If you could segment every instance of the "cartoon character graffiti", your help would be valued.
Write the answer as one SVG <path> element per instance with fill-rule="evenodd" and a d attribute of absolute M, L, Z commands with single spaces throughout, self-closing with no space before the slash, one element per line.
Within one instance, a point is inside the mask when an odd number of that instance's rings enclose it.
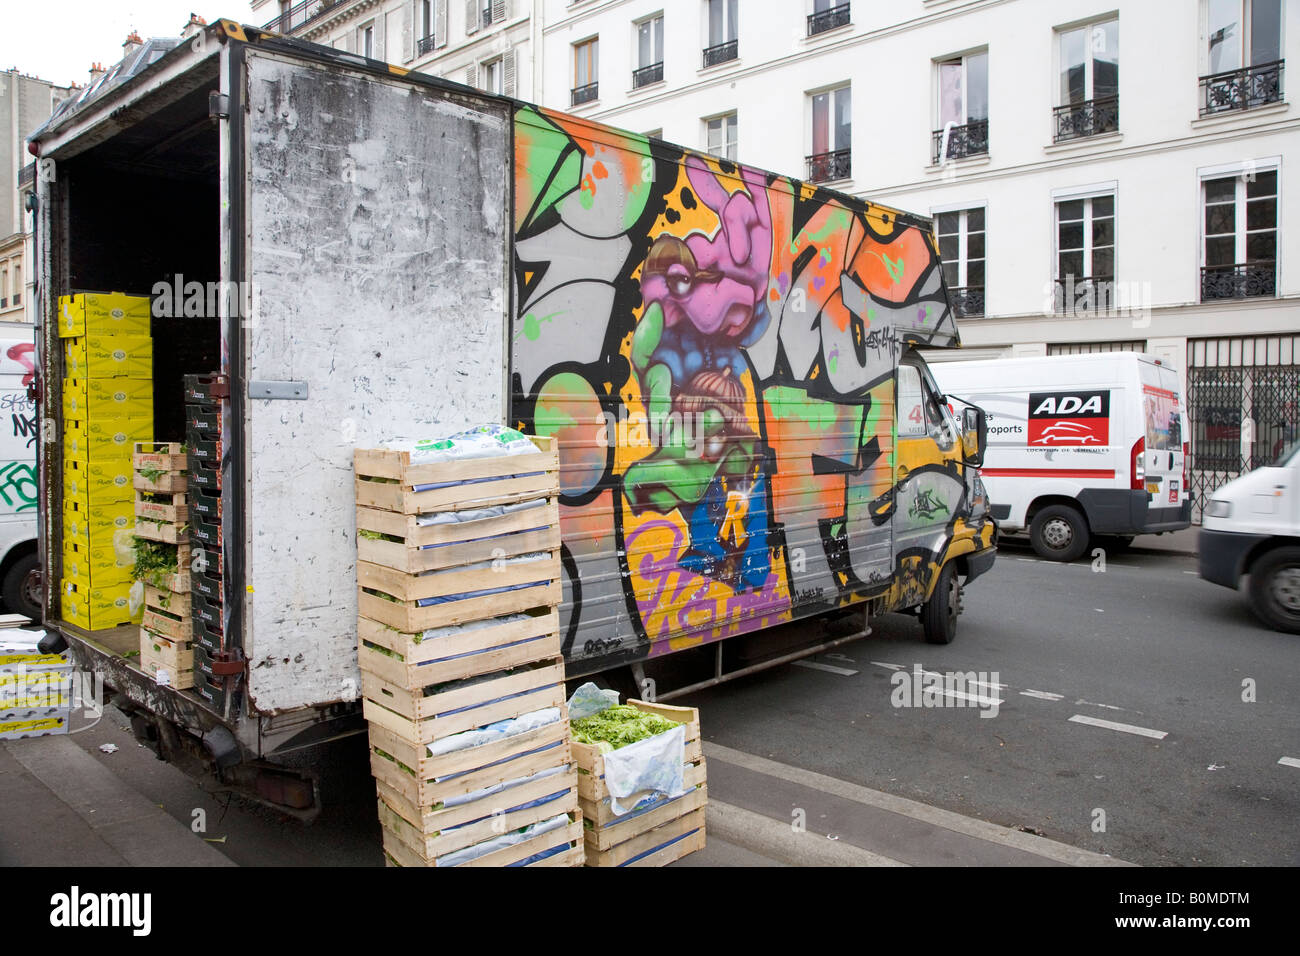
<path fill-rule="evenodd" d="M 628 469 L 623 485 L 635 514 L 650 509 L 663 515 L 677 507 L 689 513 L 690 544 L 680 561 L 682 568 L 737 584 L 739 590 L 763 586 L 769 575 L 765 521 L 766 505 L 759 438 L 747 422 L 742 378 L 749 370 L 742 351 L 764 335 L 770 320 L 765 300 L 772 247 L 771 217 L 762 190 L 727 192 L 697 156 L 685 159 L 688 179 L 699 199 L 718 214 L 721 226 L 712 238 L 698 231 L 683 239 L 662 233 L 655 239 L 644 262 L 640 279 L 644 310 L 632 341 L 632 360 L 652 423 L 669 422 L 650 431 L 664 437 L 660 447 Z M 761 187 L 761 176 L 742 169 L 744 182 Z"/>

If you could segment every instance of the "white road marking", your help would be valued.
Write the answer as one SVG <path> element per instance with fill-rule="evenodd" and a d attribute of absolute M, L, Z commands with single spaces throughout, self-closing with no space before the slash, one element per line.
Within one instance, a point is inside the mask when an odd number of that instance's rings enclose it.
<path fill-rule="evenodd" d="M 1073 715 L 1068 721 L 1147 737 L 1155 739 L 1163 739 L 1168 736 L 1166 732 L 1158 731 L 1126 724 L 1104 720 L 1083 715 Z"/>
<path fill-rule="evenodd" d="M 1064 699 L 1064 695 L 1032 690 L 1020 691 L 1020 695 L 1056 702 Z"/>
<path fill-rule="evenodd" d="M 855 675 L 859 672 L 853 669 L 843 668 L 814 661 L 800 660 L 793 662 L 795 666 L 818 670 L 845 676 L 851 676 Z"/>
<path fill-rule="evenodd" d="M 1109 705 L 1095 702 L 1091 702 L 1084 699 L 1080 699 L 1075 702 L 1078 705 L 1094 706 L 1119 711 L 1125 710 L 1124 708 L 1113 705 Z"/>
<path fill-rule="evenodd" d="M 905 666 L 890 663 L 875 661 L 869 662 L 876 666 L 880 666 L 892 670 L 903 670 Z"/>
<path fill-rule="evenodd" d="M 1000 698 L 983 696 L 978 694 L 971 694 L 946 688 L 930 687 L 923 686 L 921 690 L 922 696 L 932 698 L 937 695 L 949 698 L 949 699 L 966 701 L 981 706 L 989 707 L 1002 705 L 1004 701 Z"/>
<path fill-rule="evenodd" d="M 1104 613 L 1104 609 L 1099 608 L 1095 608 L 1094 610 L 1100 613 Z"/>
<path fill-rule="evenodd" d="M 1182 573 L 1190 575 L 1195 575 L 1199 572 L 1193 571 L 1184 570 Z"/>
<path fill-rule="evenodd" d="M 1285 756 L 1279 759 L 1278 763 L 1282 765 L 1300 768 L 1300 759 L 1292 757 L 1285 757 Z"/>

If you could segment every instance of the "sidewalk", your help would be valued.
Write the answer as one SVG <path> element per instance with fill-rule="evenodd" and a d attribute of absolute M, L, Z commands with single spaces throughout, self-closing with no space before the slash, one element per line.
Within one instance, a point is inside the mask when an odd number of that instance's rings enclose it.
<path fill-rule="evenodd" d="M 1145 534 L 1137 536 L 1134 540 L 1131 550 L 1150 550 L 1174 552 L 1193 555 L 1197 554 L 1197 540 L 1200 530 L 1198 524 L 1185 529 L 1161 534 Z"/>

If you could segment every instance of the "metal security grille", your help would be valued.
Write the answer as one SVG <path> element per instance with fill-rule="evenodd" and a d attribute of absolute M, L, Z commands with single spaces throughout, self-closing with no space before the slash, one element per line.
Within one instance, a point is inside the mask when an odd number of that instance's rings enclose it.
<path fill-rule="evenodd" d="M 1048 356 L 1063 355 L 1093 354 L 1111 352 L 1144 352 L 1146 348 L 1145 340 L 1129 341 L 1066 343 L 1048 344 L 1047 351 Z"/>
<path fill-rule="evenodd" d="M 1188 342 L 1188 410 L 1191 435 L 1190 474 L 1193 520 L 1197 522 L 1216 488 L 1245 472 L 1275 462 L 1283 450 L 1300 435 L 1300 363 L 1300 335 L 1192 340 Z"/>

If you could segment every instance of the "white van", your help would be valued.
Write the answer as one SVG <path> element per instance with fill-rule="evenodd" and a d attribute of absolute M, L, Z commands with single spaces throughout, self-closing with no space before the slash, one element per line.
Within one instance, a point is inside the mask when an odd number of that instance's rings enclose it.
<path fill-rule="evenodd" d="M 1284 451 L 1275 465 L 1258 468 L 1216 489 L 1206 510 L 1198 540 L 1200 575 L 1210 582 L 1237 589 L 1243 576 L 1249 575 L 1250 607 L 1265 623 L 1277 630 L 1300 634 L 1300 441 Z"/>
<path fill-rule="evenodd" d="M 1137 534 L 1179 530 L 1191 525 L 1187 468 L 1187 426 L 1178 373 L 1148 354 L 1114 352 L 1082 355 L 934 363 L 931 372 L 953 407 L 958 400 L 979 406 L 987 412 L 988 446 L 981 475 L 988 490 L 992 515 L 1005 533 L 1028 531 L 1035 551 L 1044 558 L 1071 562 L 1086 552 L 1092 535 L 1112 535 L 1127 544 Z"/>
<path fill-rule="evenodd" d="M 40 574 L 37 556 L 37 529 L 38 483 L 36 471 L 37 423 L 36 404 L 27 391 L 33 379 L 35 362 L 33 332 L 19 328 L 7 327 L 0 334 L 0 595 L 6 610 L 40 620 L 42 603 Z"/>

